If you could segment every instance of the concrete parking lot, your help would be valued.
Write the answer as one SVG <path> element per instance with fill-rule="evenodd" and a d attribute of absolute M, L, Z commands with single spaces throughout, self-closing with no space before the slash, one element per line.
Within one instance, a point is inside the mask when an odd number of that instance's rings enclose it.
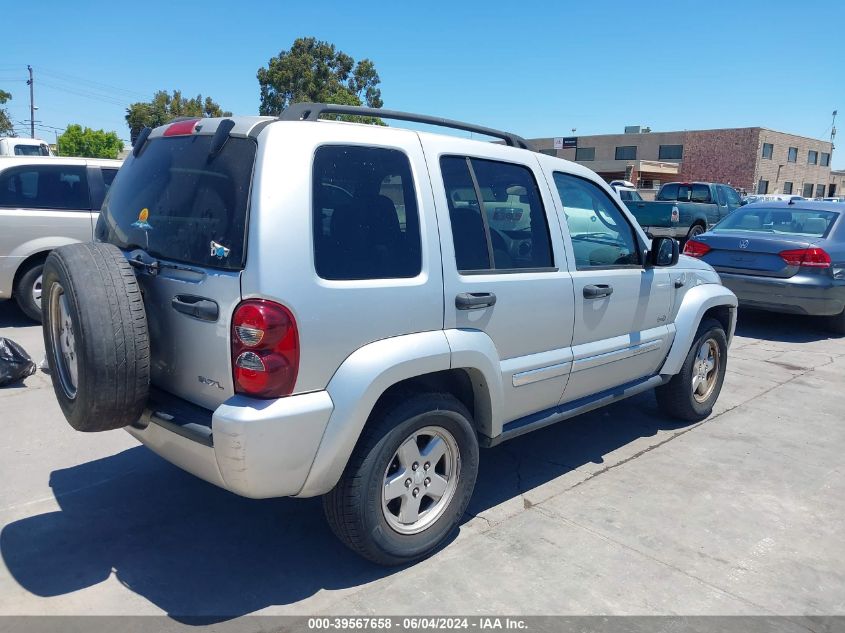
<path fill-rule="evenodd" d="M 166 463 L 121 431 L 87 435 L 72 431 L 60 413 L 47 375 L 40 372 L 19 385 L 0 389 L 0 614 L 133 614 L 206 615 L 221 620 L 258 612 L 278 614 L 759 614 L 764 615 L 845 614 L 845 428 L 843 410 L 845 339 L 831 337 L 806 318 L 744 313 L 730 354 L 729 371 L 715 414 L 702 424 L 684 425 L 661 416 L 650 393 L 482 452 L 479 482 L 468 513 L 454 541 L 430 559 L 406 568 L 383 569 L 362 561 L 335 541 L 324 522 L 319 500 L 247 500 L 217 489 Z M 11 302 L 0 303 L 0 335 L 17 340 L 39 361 L 44 356 L 40 328 L 27 323 Z"/>

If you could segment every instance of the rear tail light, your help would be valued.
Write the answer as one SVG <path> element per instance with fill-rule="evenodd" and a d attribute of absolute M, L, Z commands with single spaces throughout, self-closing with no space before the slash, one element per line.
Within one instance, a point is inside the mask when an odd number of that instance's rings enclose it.
<path fill-rule="evenodd" d="M 231 338 L 232 361 L 235 392 L 257 398 L 276 398 L 290 395 L 295 385 L 299 362 L 299 343 L 296 322 L 290 311 L 282 305 L 266 300 L 246 300 L 237 307 L 233 316 Z"/>
<path fill-rule="evenodd" d="M 677 206 L 673 206 L 671 210 L 671 217 L 670 215 L 671 222 L 676 223 L 680 222 L 680 216 L 679 209 Z"/>
<path fill-rule="evenodd" d="M 688 239 L 684 248 L 684 254 L 693 257 L 700 258 L 707 254 L 712 249 L 706 244 L 692 239 Z"/>
<path fill-rule="evenodd" d="M 804 249 L 786 250 L 779 253 L 779 255 L 785 262 L 791 266 L 797 266 L 821 268 L 829 268 L 831 265 L 831 259 L 827 252 L 820 248 L 808 248 Z"/>

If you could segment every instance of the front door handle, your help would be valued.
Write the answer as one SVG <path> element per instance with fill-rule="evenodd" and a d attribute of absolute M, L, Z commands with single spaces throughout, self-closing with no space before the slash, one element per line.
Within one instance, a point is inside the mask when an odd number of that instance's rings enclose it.
<path fill-rule="evenodd" d="M 217 321 L 219 314 L 219 308 L 217 303 L 212 300 L 206 298 L 190 295 L 176 295 L 171 302 L 172 307 L 177 311 L 197 319 L 214 322 Z"/>
<path fill-rule="evenodd" d="M 583 297 L 590 299 L 610 296 L 613 292 L 612 286 L 605 284 L 600 284 L 596 285 L 586 285 L 583 289 Z"/>
<path fill-rule="evenodd" d="M 456 296 L 455 301 L 456 308 L 459 310 L 469 310 L 490 307 L 496 304 L 496 294 L 486 292 L 484 293 L 461 293 Z"/>

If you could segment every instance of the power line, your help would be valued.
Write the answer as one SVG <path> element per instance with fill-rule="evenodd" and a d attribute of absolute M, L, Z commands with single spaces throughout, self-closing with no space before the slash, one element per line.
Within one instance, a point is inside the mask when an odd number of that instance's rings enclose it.
<path fill-rule="evenodd" d="M 40 80 L 39 85 L 63 92 L 102 102 L 106 102 L 115 105 L 125 107 L 129 105 L 129 101 L 115 96 L 106 95 L 88 91 L 69 88 Z"/>
<path fill-rule="evenodd" d="M 87 84 L 93 88 L 100 91 L 108 91 L 121 93 L 138 98 L 146 98 L 146 95 L 137 91 L 126 89 L 109 84 L 75 76 L 41 67 L 39 67 L 39 73 L 54 77 L 58 80 Z"/>

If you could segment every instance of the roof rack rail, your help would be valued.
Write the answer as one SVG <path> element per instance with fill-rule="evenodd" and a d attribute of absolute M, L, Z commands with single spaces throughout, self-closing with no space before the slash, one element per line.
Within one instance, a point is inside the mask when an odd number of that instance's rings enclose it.
<path fill-rule="evenodd" d="M 439 117 L 368 107 L 318 103 L 296 103 L 291 105 L 281 113 L 278 119 L 284 121 L 317 121 L 322 114 L 334 114 L 364 116 L 414 122 L 467 131 L 501 139 L 509 146 L 526 149 L 531 149 L 525 139 L 515 134 L 503 131 Z"/>

